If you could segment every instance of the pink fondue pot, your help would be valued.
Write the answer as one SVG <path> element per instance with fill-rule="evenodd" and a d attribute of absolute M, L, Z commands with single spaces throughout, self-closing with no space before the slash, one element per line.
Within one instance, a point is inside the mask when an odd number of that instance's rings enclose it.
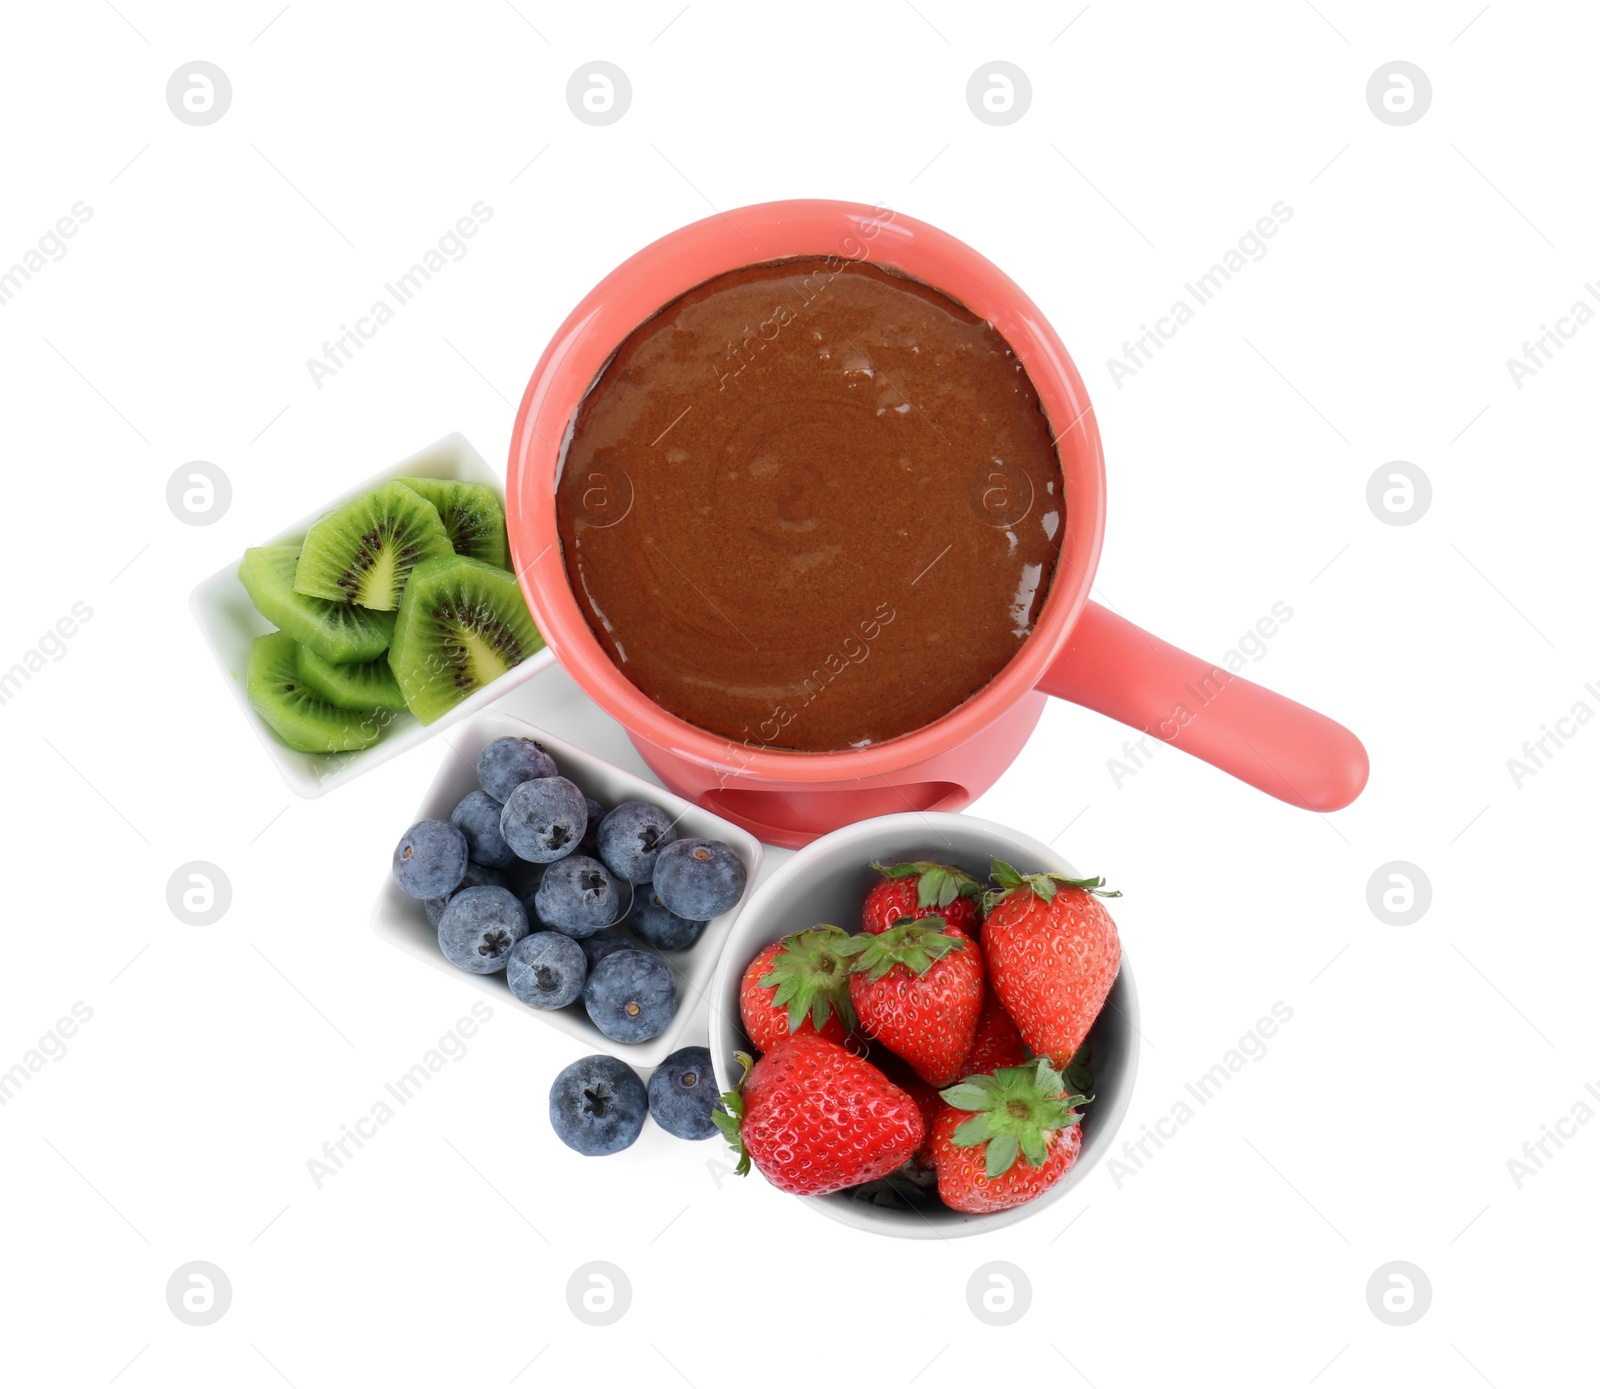
<path fill-rule="evenodd" d="M 934 227 L 886 210 L 842 202 L 798 200 L 762 204 L 707 218 L 661 238 L 617 267 L 584 298 L 558 330 L 532 375 L 517 416 L 508 466 L 508 525 L 514 561 L 536 623 L 566 669 L 596 703 L 623 724 L 641 755 L 671 790 L 777 844 L 791 847 L 865 817 L 915 810 L 960 810 L 993 784 L 1022 749 L 1050 696 L 1071 700 L 1160 739 L 1290 804 L 1322 812 L 1344 808 L 1365 786 L 1369 765 L 1362 743 L 1343 725 L 1168 644 L 1089 599 L 1105 526 L 1105 478 L 1100 437 L 1085 387 L 1058 335 L 1022 289 L 972 248 Z M 735 742 L 676 718 L 635 687 L 597 641 L 570 589 L 557 532 L 555 497 L 566 434 L 581 400 L 626 335 L 663 306 L 707 279 L 754 263 L 800 256 L 866 260 L 903 272 L 939 289 L 994 325 L 1023 361 L 1054 431 L 1065 483 L 1065 530 L 1059 563 L 1035 629 L 1008 665 L 955 710 L 911 733 L 861 749 L 805 753 Z"/>

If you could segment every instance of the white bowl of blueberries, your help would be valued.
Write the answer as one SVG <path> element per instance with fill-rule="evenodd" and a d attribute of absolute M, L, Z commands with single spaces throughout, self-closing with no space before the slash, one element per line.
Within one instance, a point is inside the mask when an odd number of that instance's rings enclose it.
<path fill-rule="evenodd" d="M 413 823 L 399 838 L 386 884 L 373 911 L 373 930 L 407 952 L 591 1045 L 618 1049 L 621 1056 L 590 1056 L 568 1068 L 579 1091 L 611 1096 L 577 1104 L 602 1109 L 559 1137 L 580 1150 L 615 1151 L 616 1125 L 628 1128 L 635 1107 L 642 1124 L 644 1087 L 634 1069 L 658 1067 L 663 1079 L 686 1069 L 677 1086 L 715 1085 L 697 1054 L 663 1066 L 677 1052 L 703 1052 L 679 1044 L 704 1011 L 721 946 L 762 858 L 761 844 L 753 836 L 676 796 L 505 714 L 489 711 L 468 722 L 451 741 L 461 757 L 447 761 Z"/>

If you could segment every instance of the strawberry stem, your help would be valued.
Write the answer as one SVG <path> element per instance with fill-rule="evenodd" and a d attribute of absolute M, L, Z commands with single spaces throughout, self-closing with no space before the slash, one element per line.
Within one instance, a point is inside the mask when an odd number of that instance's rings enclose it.
<path fill-rule="evenodd" d="M 958 1146 L 985 1146 L 985 1177 L 991 1181 L 1005 1174 L 1020 1157 L 1035 1169 L 1046 1165 L 1050 1135 L 1081 1120 L 1076 1108 L 1091 1101 L 1084 1095 L 1066 1093 L 1063 1077 L 1042 1056 L 1022 1066 L 999 1069 L 991 1075 L 972 1075 L 939 1093 L 949 1106 L 973 1114 L 955 1129 L 951 1140 Z"/>
<path fill-rule="evenodd" d="M 786 1009 L 789 1033 L 796 1032 L 809 1014 L 814 1028 L 820 1032 L 832 1012 L 837 1014 L 846 1034 L 854 1030 L 856 1020 L 848 986 L 852 937 L 835 925 L 821 924 L 814 928 L 797 932 L 781 940 L 782 949 L 772 959 L 768 972 L 757 981 L 762 987 L 774 989 L 772 1005 Z"/>
<path fill-rule="evenodd" d="M 983 906 L 986 914 L 1012 892 L 1026 888 L 1047 903 L 1053 899 L 1058 885 L 1079 889 L 1092 895 L 1106 898 L 1121 897 L 1120 890 L 1107 890 L 1104 877 L 1072 878 L 1063 874 L 1047 872 L 1024 874 L 1004 860 L 995 857 L 991 862 L 991 877 L 996 887 L 983 895 Z"/>
<path fill-rule="evenodd" d="M 851 956 L 851 973 L 867 973 L 872 980 L 880 979 L 896 965 L 903 965 L 918 977 L 927 973 L 934 963 L 954 951 L 965 948 L 968 939 L 961 933 L 947 933 L 940 918 L 918 918 L 902 917 L 880 934 L 858 934 L 838 949 Z"/>
<path fill-rule="evenodd" d="M 984 890 L 983 886 L 975 877 L 952 865 L 928 861 L 916 861 L 892 865 L 874 862 L 872 866 L 886 877 L 892 879 L 917 878 L 919 908 L 947 907 L 959 896 L 977 898 Z"/>

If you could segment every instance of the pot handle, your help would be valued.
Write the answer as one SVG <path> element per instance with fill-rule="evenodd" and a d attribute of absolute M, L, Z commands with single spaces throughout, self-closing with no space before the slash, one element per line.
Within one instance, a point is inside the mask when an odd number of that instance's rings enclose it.
<path fill-rule="evenodd" d="M 1037 683 L 1040 691 L 1092 709 L 1157 738 L 1297 807 L 1322 812 L 1337 810 L 1351 804 L 1366 784 L 1370 764 L 1364 747 L 1352 732 L 1321 714 L 1174 647 L 1092 601 L 1086 604 L 1063 650 Z"/>

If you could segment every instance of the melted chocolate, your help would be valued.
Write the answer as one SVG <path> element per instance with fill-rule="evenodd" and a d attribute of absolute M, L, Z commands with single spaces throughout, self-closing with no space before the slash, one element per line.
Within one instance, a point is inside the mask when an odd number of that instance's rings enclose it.
<path fill-rule="evenodd" d="M 805 259 L 750 266 L 699 285 L 634 330 L 604 369 L 576 414 L 557 491 L 558 526 L 569 580 L 597 638 L 630 681 L 660 706 L 693 724 L 749 746 L 818 751 L 873 745 L 933 722 L 982 688 L 1017 652 L 1041 610 L 1060 550 L 1063 525 L 1062 478 L 1048 423 L 1021 363 L 996 330 L 932 287 L 866 263 Z"/>

